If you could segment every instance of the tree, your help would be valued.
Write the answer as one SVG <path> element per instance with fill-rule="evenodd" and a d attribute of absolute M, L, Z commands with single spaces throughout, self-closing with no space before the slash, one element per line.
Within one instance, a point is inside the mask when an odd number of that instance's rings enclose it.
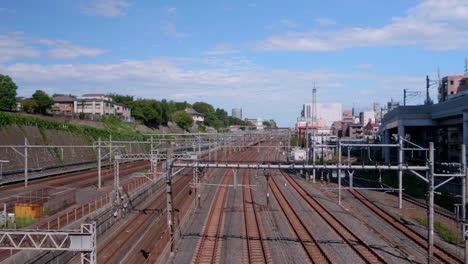
<path fill-rule="evenodd" d="M 1 75 L 0 73 L 0 110 L 3 110 L 10 111 L 16 108 L 16 99 L 15 99 L 17 92 L 16 94 L 17 87 L 16 85 L 11 78 L 7 75 Z"/>
<path fill-rule="evenodd" d="M 209 104 L 204 102 L 197 102 L 193 104 L 193 109 L 198 112 L 206 115 L 210 113 L 214 113 L 215 111 L 212 105 Z"/>
<path fill-rule="evenodd" d="M 193 124 L 193 120 L 191 115 L 183 110 L 181 110 L 174 112 L 172 115 L 172 119 L 177 125 L 183 129 L 187 129 L 191 127 Z"/>
<path fill-rule="evenodd" d="M 58 93 L 54 93 L 52 96 L 52 98 L 59 96 L 68 96 L 72 98 L 77 99 L 77 96 L 72 94 L 66 94 Z"/>
<path fill-rule="evenodd" d="M 22 108 L 21 110 L 28 113 L 33 113 L 37 106 L 35 100 L 31 99 L 24 99 L 22 102 Z"/>
<path fill-rule="evenodd" d="M 135 118 L 144 122 L 144 124 L 150 127 L 157 127 L 162 124 L 161 113 L 161 107 L 159 102 L 155 100 L 149 99 L 138 99 L 133 102 L 132 115 Z"/>
<path fill-rule="evenodd" d="M 128 106 L 132 106 L 132 105 L 134 101 L 134 97 L 129 95 L 122 95 L 114 93 L 112 93 L 107 95 L 114 99 L 112 100 L 116 103 L 123 104 Z"/>
<path fill-rule="evenodd" d="M 41 90 L 36 90 L 36 91 L 32 96 L 32 98 L 35 102 L 35 109 L 34 109 L 36 113 L 46 114 L 48 109 L 54 104 L 54 102 L 51 97 L 48 96 L 48 94 Z"/>

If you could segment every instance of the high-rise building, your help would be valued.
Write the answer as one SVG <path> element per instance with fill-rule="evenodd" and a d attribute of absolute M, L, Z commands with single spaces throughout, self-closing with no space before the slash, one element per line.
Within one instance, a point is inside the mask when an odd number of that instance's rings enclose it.
<path fill-rule="evenodd" d="M 360 123 L 363 126 L 365 126 L 368 122 L 375 123 L 375 112 L 371 111 L 363 111 L 365 112 L 360 112 L 360 117 L 359 115 Z"/>
<path fill-rule="evenodd" d="M 317 103 L 316 108 L 317 112 L 316 114 L 317 122 L 324 121 L 326 127 L 330 127 L 334 121 L 338 121 L 342 120 L 342 105 L 339 103 Z M 312 122 L 312 104 L 308 103 L 303 105 L 303 113 L 304 121 L 308 122 Z"/>
<path fill-rule="evenodd" d="M 373 111 L 377 113 L 378 112 L 380 112 L 380 107 L 381 109 L 380 104 L 379 102 L 374 102 L 373 105 Z"/>
<path fill-rule="evenodd" d="M 464 75 L 451 75 L 453 76 L 449 76 L 443 77 L 440 83 L 438 90 L 438 97 L 439 103 L 442 102 L 446 101 L 458 95 L 463 94 L 461 93 L 466 94 L 468 90 L 468 76 Z"/>
<path fill-rule="evenodd" d="M 232 111 L 232 117 L 234 117 L 242 120 L 242 109 L 240 108 L 233 108 Z"/>

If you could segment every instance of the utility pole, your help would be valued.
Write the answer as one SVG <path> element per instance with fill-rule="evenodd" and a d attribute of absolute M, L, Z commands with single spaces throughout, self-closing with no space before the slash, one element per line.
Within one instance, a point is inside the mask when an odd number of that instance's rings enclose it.
<path fill-rule="evenodd" d="M 101 137 L 99 137 L 98 140 L 98 189 L 101 189 Z"/>
<path fill-rule="evenodd" d="M 338 161 L 337 168 L 338 186 L 338 204 L 341 205 L 341 171 L 339 167 L 341 166 L 341 153 L 342 155 L 341 146 L 341 140 L 342 139 L 338 138 L 337 146 L 338 150 Z"/>
<path fill-rule="evenodd" d="M 407 93 L 407 89 L 403 89 L 404 95 L 403 106 L 406 106 L 406 99 Z"/>
<path fill-rule="evenodd" d="M 465 57 L 465 67 L 464 74 L 465 76 L 468 75 L 468 57 Z"/>
<path fill-rule="evenodd" d="M 430 141 L 429 146 L 429 163 L 428 178 L 429 182 L 428 189 L 428 263 L 433 263 L 433 257 L 434 235 L 434 143 Z"/>
<path fill-rule="evenodd" d="M 426 75 L 426 96 L 425 105 L 432 105 L 433 103 L 431 99 L 430 98 L 429 94 L 429 90 L 431 83 L 429 82 L 431 82 L 428 75 Z"/>
<path fill-rule="evenodd" d="M 403 179 L 403 173 L 402 169 L 403 163 L 403 137 L 401 136 L 399 136 L 399 141 L 398 154 L 399 152 L 398 159 L 398 164 L 399 168 L 398 173 L 398 182 L 399 186 L 398 189 L 398 202 L 400 210 L 402 207 L 402 199 Z"/>
<path fill-rule="evenodd" d="M 466 176 L 466 145 L 462 143 L 461 147 L 460 160 L 461 169 L 460 167 L 460 173 L 464 175 L 465 175 L 462 179 L 462 221 L 465 222 L 466 220 L 466 210 L 467 194 L 466 181 L 467 183 Z"/>
<path fill-rule="evenodd" d="M 25 142 L 24 147 L 24 169 L 25 183 L 25 187 L 28 187 L 28 141 L 26 136 L 24 142 Z"/>
<path fill-rule="evenodd" d="M 166 196 L 167 218 L 168 226 L 170 237 L 170 251 L 171 257 L 174 253 L 174 245 L 173 241 L 174 231 L 174 227 L 173 204 L 172 181 L 172 168 L 173 162 L 172 151 L 172 145 L 170 145 L 168 151 L 167 149 L 166 166 Z"/>

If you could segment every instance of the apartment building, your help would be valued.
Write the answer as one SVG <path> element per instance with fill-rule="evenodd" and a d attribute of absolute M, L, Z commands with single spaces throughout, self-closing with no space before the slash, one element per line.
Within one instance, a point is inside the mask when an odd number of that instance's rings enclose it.
<path fill-rule="evenodd" d="M 83 113 L 92 117 L 90 118 L 108 115 L 113 115 L 118 116 L 124 121 L 131 121 L 131 107 L 121 104 L 114 103 L 111 97 L 104 94 L 83 94 L 80 99 L 74 100 L 74 112 L 78 114 Z"/>

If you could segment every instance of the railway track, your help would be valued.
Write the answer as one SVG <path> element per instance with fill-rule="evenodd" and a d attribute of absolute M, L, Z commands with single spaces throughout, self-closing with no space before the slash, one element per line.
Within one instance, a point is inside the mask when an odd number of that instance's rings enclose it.
<path fill-rule="evenodd" d="M 224 235 L 223 233 L 225 216 L 224 213 L 224 209 L 227 205 L 228 199 L 227 199 L 229 188 L 228 186 L 231 173 L 228 169 L 224 174 L 219 187 L 218 188 L 213 199 L 207 218 L 202 229 L 202 237 L 198 242 L 191 263 L 220 263 L 221 261 L 222 238 Z M 239 161 L 246 157 L 246 152 L 243 152 L 234 160 Z"/>
<path fill-rule="evenodd" d="M 155 214 L 150 212 L 161 212 L 157 219 L 161 217 L 164 218 L 165 212 L 162 212 L 165 207 L 165 192 L 161 192 L 151 200 L 148 205 L 141 209 L 141 211 L 146 211 L 149 213 L 140 212 L 132 219 L 126 222 L 123 226 L 119 228 L 120 232 L 116 233 L 104 242 L 104 244 L 98 251 L 98 263 L 113 263 L 118 262 L 118 257 L 121 258 L 117 254 L 125 251 L 124 247 L 128 247 L 130 243 L 134 243 L 137 238 L 142 235 L 155 219 Z M 189 187 L 189 183 L 192 177 L 182 176 L 174 183 L 174 192 L 179 194 L 188 193 L 183 191 Z M 180 200 L 180 196 L 176 196 L 176 200 Z"/>
<path fill-rule="evenodd" d="M 83 173 L 74 173 L 71 179 L 62 176 L 59 178 L 52 178 L 36 180 L 34 184 L 45 182 L 50 186 L 65 186 L 71 183 L 76 188 L 80 188 L 88 186 L 90 181 L 94 182 L 96 179 L 89 179 L 96 177 L 96 172 L 86 172 L 84 176 Z M 82 207 L 78 206 L 75 211 L 75 217 L 72 219 L 67 219 L 68 215 L 65 211 L 68 209 L 61 210 L 65 213 L 57 213 L 57 217 L 53 221 L 40 223 L 41 224 L 33 224 L 34 229 L 57 229 L 64 226 L 68 223 L 75 218 L 79 219 L 85 216 L 87 212 L 91 211 L 86 207 Z M 128 175 L 139 169 L 149 166 L 143 162 L 137 162 L 132 164 L 128 164 L 120 171 L 124 175 Z M 10 257 L 20 251 L 0 250 L 0 262 Z M 12 185 L 4 186 L 0 189 L 1 190 L 19 188 Z M 107 178 L 113 177 L 113 174 L 109 172 L 108 174 L 103 173 L 103 181 L 105 176 L 107 175 Z M 8 210 L 10 211 L 12 210 L 11 205 L 9 205 Z"/>
<path fill-rule="evenodd" d="M 386 261 L 355 234 L 344 224 L 326 209 L 287 173 L 283 171 L 281 173 L 285 178 L 288 182 L 298 193 L 320 216 L 336 233 L 338 235 L 354 250 L 356 254 L 360 256 L 366 263 L 386 263 Z"/>
<path fill-rule="evenodd" d="M 219 263 L 221 256 L 221 239 L 223 231 L 224 217 L 224 210 L 227 200 L 228 187 L 224 186 L 219 186 L 215 195 L 213 204 L 211 205 L 208 217 L 203 227 L 202 236 L 197 245 L 195 253 L 192 260 L 192 263 Z M 221 183 L 221 185 L 227 185 L 229 182 L 229 171 L 226 171 L 223 176 Z"/>
<path fill-rule="evenodd" d="M 293 208 L 280 189 L 277 184 L 273 177 L 268 177 L 268 183 L 278 203 L 281 210 L 285 216 L 306 253 L 312 263 L 331 263 L 331 260 L 327 256 L 324 251 L 319 244 L 312 235 L 305 224 Z"/>
<path fill-rule="evenodd" d="M 243 199 L 244 231 L 246 239 L 246 256 L 248 259 L 248 263 L 272 263 L 270 251 L 267 243 L 265 239 L 266 235 L 262 225 L 260 222 L 260 218 L 256 209 L 252 190 L 251 186 L 251 179 L 250 170 L 242 170 L 243 178 L 243 190 L 242 188 Z"/>
<path fill-rule="evenodd" d="M 92 176 L 96 177 L 96 183 L 97 181 L 97 169 L 88 169 L 90 170 L 79 171 L 68 173 L 47 177 L 40 178 L 36 179 L 29 179 L 29 186 L 33 186 L 38 184 L 47 183 L 47 185 L 53 185 L 56 183 L 58 187 L 65 178 L 68 183 L 71 179 L 73 183 L 79 182 L 83 179 L 85 179 Z M 15 183 L 0 185 L 0 190 L 4 191 L 5 190 L 24 188 L 24 182 Z M 102 167 L 102 180 L 106 180 L 103 178 L 106 176 L 113 175 L 112 166 L 108 165 Z M 127 167 L 133 167 L 141 165 L 147 163 L 147 161 L 135 161 L 137 162 L 128 163 L 121 165 L 123 169 Z M 148 165 L 145 167 L 149 167 L 149 163 Z"/>
<path fill-rule="evenodd" d="M 409 228 L 402 223 L 395 217 L 374 204 L 373 202 L 356 190 L 350 190 L 349 191 L 355 198 L 361 202 L 373 212 L 396 229 L 398 230 L 424 249 L 427 249 L 428 247 L 427 239 L 423 236 Z M 434 245 L 434 257 L 442 263 L 449 263 L 454 264 L 459 263 L 463 263 L 458 257 L 447 251 L 439 246 Z"/>

